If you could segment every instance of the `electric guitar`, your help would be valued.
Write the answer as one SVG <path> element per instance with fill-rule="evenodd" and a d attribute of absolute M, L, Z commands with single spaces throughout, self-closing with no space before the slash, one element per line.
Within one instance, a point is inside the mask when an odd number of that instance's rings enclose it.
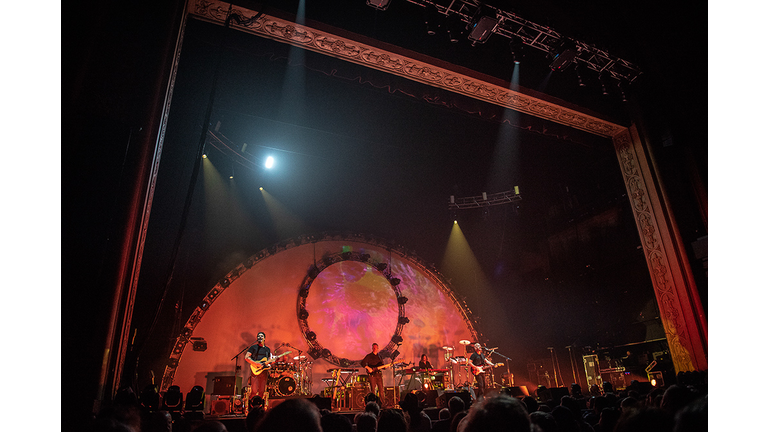
<path fill-rule="evenodd" d="M 376 367 L 366 366 L 365 367 L 366 370 L 369 375 L 374 373 L 388 368 L 394 365 L 394 363 L 389 363 L 391 364 L 384 364 Z"/>
<path fill-rule="evenodd" d="M 253 360 L 249 361 L 251 370 L 254 375 L 259 375 L 266 370 L 270 369 L 270 364 L 275 361 L 279 358 L 291 353 L 291 351 L 287 351 L 274 357 L 270 359 L 265 358 L 260 360 L 254 361 Z"/>
<path fill-rule="evenodd" d="M 490 369 L 500 367 L 504 365 L 504 363 L 498 363 L 490 365 L 479 366 L 469 363 L 470 368 L 471 366 L 471 371 L 474 376 L 484 373 L 485 373 L 485 371 Z"/>

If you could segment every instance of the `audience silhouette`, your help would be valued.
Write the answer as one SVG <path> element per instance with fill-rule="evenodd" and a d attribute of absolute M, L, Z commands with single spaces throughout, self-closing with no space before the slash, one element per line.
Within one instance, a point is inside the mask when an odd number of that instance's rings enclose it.
<path fill-rule="evenodd" d="M 532 432 L 698 432 L 707 430 L 708 418 L 707 372 L 678 373 L 676 382 L 666 387 L 652 388 L 646 383 L 634 381 L 626 388 L 619 387 L 617 392 L 611 382 L 605 382 L 602 391 L 593 385 L 585 398 L 577 384 L 572 385 L 570 393 L 555 401 L 551 399 L 552 392 L 540 385 L 535 396 L 516 398 L 506 393 L 490 394 L 467 407 L 461 397 L 455 396 L 449 399 L 446 406 L 432 414 L 439 417 L 434 421 L 426 414 L 417 394 L 407 393 L 396 407 L 383 409 L 372 394 L 363 410 L 353 417 L 326 409 L 321 410 L 307 398 L 286 399 L 266 410 L 264 406 L 252 408 L 242 423 L 228 423 L 218 418 L 199 418 L 183 411 L 171 412 L 159 408 L 158 404 L 140 403 L 131 388 L 121 388 L 112 401 L 93 417 L 87 431 L 94 432 L 266 432 L 280 431 L 311 432 L 477 432 L 511 431 Z"/>

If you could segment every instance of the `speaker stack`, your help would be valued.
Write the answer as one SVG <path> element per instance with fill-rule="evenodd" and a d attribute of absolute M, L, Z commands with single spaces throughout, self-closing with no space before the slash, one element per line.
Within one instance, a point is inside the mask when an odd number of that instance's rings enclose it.
<path fill-rule="evenodd" d="M 211 407 L 210 414 L 214 416 L 220 416 L 227 415 L 231 414 L 232 410 L 232 396 L 226 395 L 211 395 Z"/>

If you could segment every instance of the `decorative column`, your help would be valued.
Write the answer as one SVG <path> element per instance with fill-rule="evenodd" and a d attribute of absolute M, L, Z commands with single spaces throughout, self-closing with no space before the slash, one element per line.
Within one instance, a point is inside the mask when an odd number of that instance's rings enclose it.
<path fill-rule="evenodd" d="M 679 235 L 671 210 L 665 199 L 661 185 L 655 182 L 653 162 L 647 153 L 635 125 L 613 136 L 613 141 L 639 233 L 674 365 L 676 372 L 708 369 L 707 323 L 682 240 Z"/>

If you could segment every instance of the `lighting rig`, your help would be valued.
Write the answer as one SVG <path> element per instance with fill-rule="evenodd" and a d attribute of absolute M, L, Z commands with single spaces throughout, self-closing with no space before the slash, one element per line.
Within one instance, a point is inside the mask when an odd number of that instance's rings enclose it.
<path fill-rule="evenodd" d="M 484 43 L 493 34 L 503 36 L 532 48 L 545 52 L 552 60 L 550 68 L 555 71 L 564 71 L 572 64 L 594 70 L 600 77 L 616 79 L 619 83 L 632 84 L 642 72 L 633 64 L 594 46 L 565 36 L 548 27 L 534 23 L 510 12 L 472 0 L 405 0 L 425 8 L 433 8 L 440 14 L 452 20 L 457 20 L 466 24 L 466 28 L 469 32 L 468 37 L 474 44 Z M 385 10 L 390 1 L 376 0 L 368 0 L 368 4 L 381 10 Z"/>

